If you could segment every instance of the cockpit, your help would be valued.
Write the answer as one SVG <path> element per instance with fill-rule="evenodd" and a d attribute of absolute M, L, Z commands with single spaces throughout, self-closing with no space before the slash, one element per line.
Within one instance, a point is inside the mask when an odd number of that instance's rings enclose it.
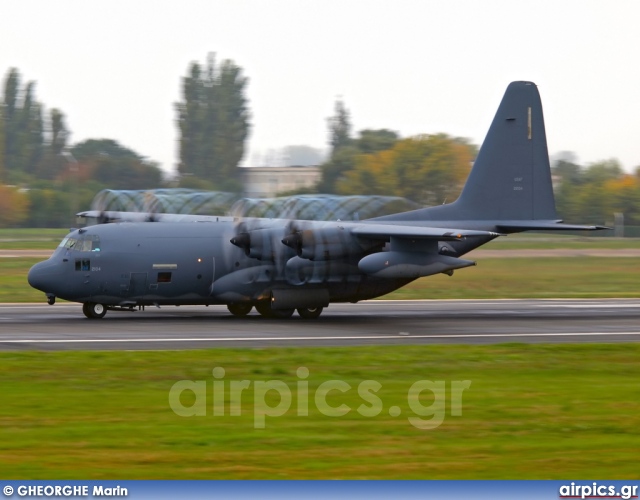
<path fill-rule="evenodd" d="M 87 234 L 76 237 L 66 236 L 61 242 L 58 247 L 82 252 L 98 252 L 101 250 L 100 245 L 100 239 L 98 235 L 92 234 Z"/>
<path fill-rule="evenodd" d="M 54 253 L 48 260 L 36 264 L 29 270 L 28 279 L 31 286 L 42 291 L 47 295 L 49 303 L 54 303 L 56 295 L 63 297 L 74 289 L 70 280 L 71 276 L 65 272 L 75 269 L 78 273 L 91 271 L 95 267 L 94 258 L 98 260 L 101 250 L 101 244 L 100 237 L 96 234 L 87 234 L 85 230 L 81 229 L 70 234 L 63 239 Z M 82 274 L 82 278 L 86 283 L 86 276 Z"/>

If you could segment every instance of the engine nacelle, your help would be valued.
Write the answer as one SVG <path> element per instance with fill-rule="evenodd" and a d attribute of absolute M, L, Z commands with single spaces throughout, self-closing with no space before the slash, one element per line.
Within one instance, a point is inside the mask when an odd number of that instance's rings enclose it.
<path fill-rule="evenodd" d="M 277 239 L 273 229 L 258 229 L 247 232 L 242 232 L 231 238 L 230 242 L 244 251 L 246 256 L 264 261 L 273 261 L 275 258 L 275 246 L 274 244 Z"/>
<path fill-rule="evenodd" d="M 359 261 L 358 268 L 364 273 L 377 278 L 417 278 L 447 272 L 452 270 L 477 265 L 474 261 L 465 260 L 449 256 L 428 253 L 388 251 L 376 253 L 365 257 Z"/>
<path fill-rule="evenodd" d="M 363 247 L 361 242 L 347 231 L 341 227 L 331 226 L 333 227 L 320 227 L 316 229 L 306 229 L 292 233 L 281 240 L 283 244 L 293 249 L 299 257 L 314 261 L 324 261 L 341 258 L 347 256 L 357 254 L 363 252 Z"/>

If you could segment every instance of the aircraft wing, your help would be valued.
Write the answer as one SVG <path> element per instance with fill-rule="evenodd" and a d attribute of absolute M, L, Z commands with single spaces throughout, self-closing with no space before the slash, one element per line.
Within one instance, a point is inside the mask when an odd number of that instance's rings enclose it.
<path fill-rule="evenodd" d="M 441 241 L 458 241 L 466 237 L 475 236 L 498 236 L 502 233 L 474 230 L 467 230 L 429 227 L 380 224 L 356 224 L 349 226 L 351 234 L 365 238 L 390 240 L 390 237 L 408 239 L 429 239 Z"/>

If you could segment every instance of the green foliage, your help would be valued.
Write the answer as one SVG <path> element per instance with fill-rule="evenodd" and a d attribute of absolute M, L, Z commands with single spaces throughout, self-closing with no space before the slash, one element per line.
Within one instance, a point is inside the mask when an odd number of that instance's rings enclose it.
<path fill-rule="evenodd" d="M 346 173 L 355 169 L 358 158 L 363 155 L 372 154 L 392 148 L 397 142 L 399 138 L 396 132 L 386 129 L 366 129 L 359 132 L 359 138 L 353 139 L 347 134 L 350 129 L 348 113 L 339 100 L 336 106 L 336 116 L 330 119 L 331 145 L 335 144 L 331 156 L 322 166 L 322 178 L 317 188 L 318 193 L 340 193 L 339 184 L 344 180 Z M 365 194 L 364 192 L 348 194 Z"/>
<path fill-rule="evenodd" d="M 357 139 L 355 144 L 362 153 L 367 154 L 371 154 L 390 149 L 394 146 L 399 139 L 398 133 L 387 129 L 372 130 L 374 129 L 366 129 L 359 132 L 359 138 Z"/>
<path fill-rule="evenodd" d="M 15 187 L 11 186 L 7 186 L 0 184 L 0 227 L 9 227 L 19 224 L 28 218 L 29 200 L 27 194 Z"/>
<path fill-rule="evenodd" d="M 425 205 L 434 205 L 455 200 L 469 172 L 474 151 L 467 141 L 450 137 L 444 134 L 420 136 L 399 141 L 392 149 L 366 155 L 362 154 L 356 157 L 355 167 L 346 172 L 338 185 L 338 191 L 342 194 L 373 194 L 399 196 L 404 197 Z"/>
<path fill-rule="evenodd" d="M 180 135 L 180 163 L 178 169 L 181 174 L 194 176 L 209 181 L 218 186 L 222 186 L 226 183 L 238 186 L 231 181 L 239 179 L 238 165 L 244 154 L 245 143 L 249 130 L 249 114 L 245 92 L 247 78 L 242 75 L 242 69 L 230 60 L 225 60 L 220 66 L 216 66 L 214 56 L 210 54 L 205 68 L 195 61 L 191 64 L 188 76 L 183 79 L 183 101 L 176 105 Z"/>
<path fill-rule="evenodd" d="M 571 223 L 613 224 L 614 213 L 620 213 L 624 215 L 624 221 L 626 225 L 640 225 L 640 176 L 625 173 L 617 160 L 611 159 L 591 164 L 585 168 L 573 163 L 561 160 L 555 163 L 552 172 L 556 178 L 555 192 L 556 202 L 556 208 L 560 217 Z"/>
<path fill-rule="evenodd" d="M 85 161 L 100 156 L 105 156 L 117 160 L 141 160 L 144 158 L 134 151 L 124 146 L 120 145 L 117 141 L 110 139 L 89 139 L 76 144 L 71 148 L 71 152 L 78 161 Z"/>
<path fill-rule="evenodd" d="M 328 119 L 330 136 L 329 142 L 331 147 L 331 155 L 332 157 L 343 148 L 349 146 L 351 142 L 351 121 L 349 112 L 346 108 L 342 100 L 338 99 L 335 104 L 335 112 L 334 116 Z"/>
<path fill-rule="evenodd" d="M 355 168 L 356 159 L 358 155 L 362 154 L 360 150 L 355 146 L 350 145 L 341 148 L 333 153 L 330 159 L 321 166 L 322 170 L 322 178 L 318 187 L 318 192 L 323 193 L 334 194 L 338 192 L 337 187 L 338 183 L 345 173 Z"/>
<path fill-rule="evenodd" d="M 69 164 L 69 159 L 65 158 L 64 154 L 67 147 L 67 143 L 70 133 L 67 128 L 64 115 L 60 110 L 53 108 L 50 113 L 50 120 L 51 128 L 49 141 L 44 147 L 43 159 L 38 164 L 34 173 L 37 178 L 53 180 L 62 174 L 64 170 Z"/>
<path fill-rule="evenodd" d="M 35 172 L 42 159 L 44 135 L 43 130 L 42 107 L 35 99 L 35 82 L 28 82 L 22 90 L 20 83 L 20 76 L 17 69 L 11 67 L 5 81 L 3 106 L 4 110 L 2 114 L 4 121 L 3 127 L 4 145 L 4 165 L 7 170 L 19 171 L 29 173 Z"/>
<path fill-rule="evenodd" d="M 162 183 L 162 173 L 156 163 L 148 160 L 132 150 L 121 145 L 117 141 L 109 139 L 90 139 L 74 146 L 71 150 L 73 157 L 78 161 L 80 169 L 88 169 L 90 178 L 111 189 L 148 189 L 160 187 Z"/>
<path fill-rule="evenodd" d="M 30 225 L 37 227 L 52 227 L 59 226 L 62 221 L 70 223 L 72 219 L 71 198 L 69 193 L 51 188 L 45 189 L 33 189 L 29 191 L 29 198 L 31 206 L 31 216 L 27 222 Z"/>

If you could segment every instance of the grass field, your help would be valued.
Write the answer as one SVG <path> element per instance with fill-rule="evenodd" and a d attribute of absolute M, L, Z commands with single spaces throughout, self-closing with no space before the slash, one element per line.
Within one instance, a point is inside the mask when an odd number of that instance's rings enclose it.
<path fill-rule="evenodd" d="M 19 249 L 34 249 L 41 250 L 50 249 L 53 251 L 62 239 L 69 232 L 68 229 L 28 228 L 30 229 L 0 229 L 0 249 L 12 250 Z"/>
<path fill-rule="evenodd" d="M 640 447 L 640 346 L 634 344 L 588 345 L 411 346 L 265 349 L 225 349 L 173 352 L 33 352 L 0 354 L 0 377 L 3 401 L 0 410 L 0 469 L 4 478 L 188 478 L 225 479 L 248 478 L 519 478 L 637 478 L 637 452 Z M 184 379 L 206 382 L 206 416 L 180 417 L 168 405 L 172 384 Z M 426 389 L 418 399 L 407 396 L 410 386 L 421 380 L 442 381 L 446 384 L 442 425 L 429 430 L 418 429 L 407 420 L 423 408 L 423 423 L 433 416 L 434 394 Z M 293 394 L 289 408 L 282 416 L 265 417 L 265 429 L 256 429 L 254 397 L 276 409 L 285 390 L 271 391 L 263 398 L 256 383 L 278 379 Z M 346 405 L 350 411 L 343 416 L 324 416 L 314 401 L 320 383 L 341 379 L 351 387 L 329 392 L 326 401 L 332 406 Z M 225 416 L 213 416 L 212 368 L 225 368 Z M 379 414 L 362 416 L 359 405 L 373 408 L 373 402 L 358 395 L 358 386 L 367 379 L 379 382 Z M 309 415 L 304 417 L 298 409 L 299 367 L 308 368 Z M 233 407 L 241 416 L 229 415 L 229 381 L 248 381 L 249 387 Z M 470 381 L 471 386 L 461 394 L 461 416 L 451 415 L 451 382 Z M 193 393 L 186 393 L 180 401 L 187 407 L 194 402 Z M 395 405 L 401 414 L 393 418 L 388 412 Z"/>

